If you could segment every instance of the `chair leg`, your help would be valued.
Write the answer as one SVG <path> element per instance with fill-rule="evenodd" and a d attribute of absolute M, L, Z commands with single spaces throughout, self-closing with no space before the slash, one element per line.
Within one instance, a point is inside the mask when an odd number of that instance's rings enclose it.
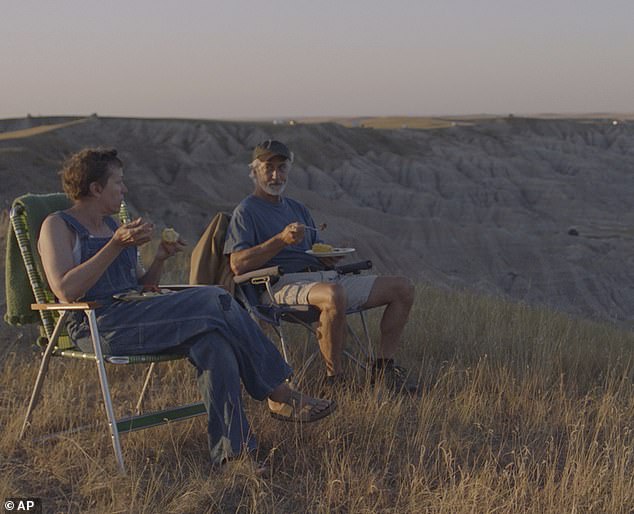
<path fill-rule="evenodd" d="M 355 331 L 351 327 L 349 322 L 346 321 L 348 332 L 356 344 L 358 348 L 357 356 L 359 353 L 365 358 L 366 362 L 369 358 L 367 350 L 364 347 L 359 337 Z M 350 351 L 344 348 L 343 353 L 344 355 L 358 366 L 365 371 L 367 371 L 367 364 L 356 356 Z M 361 312 L 359 314 L 363 315 Z"/>
<path fill-rule="evenodd" d="M 68 311 L 63 311 L 56 325 L 52 335 L 45 349 L 30 400 L 22 427 L 17 440 L 21 440 L 30 422 L 32 413 L 39 400 L 44 379 L 48 370 L 48 366 L 54 349 L 62 329 L 64 327 L 66 319 L 68 315 Z"/>
<path fill-rule="evenodd" d="M 313 326 L 301 320 L 297 319 L 296 322 L 306 328 L 307 334 L 305 344 L 306 348 L 309 344 L 311 338 L 315 338 L 315 342 L 318 349 L 311 353 L 296 370 L 294 370 L 292 382 L 294 385 L 300 385 L 311 364 L 319 354 L 319 345 L 316 332 Z M 283 334 L 283 330 L 281 326 L 279 328 L 274 326 L 274 328 L 282 346 L 282 351 L 286 362 L 290 362 L 287 357 L 286 348 L 286 342 Z"/>
<path fill-rule="evenodd" d="M 276 333 L 278 338 L 279 338 L 283 356 L 285 361 L 288 363 L 289 361 L 286 348 L 286 343 L 281 330 L 277 327 L 273 325 L 272 326 L 273 328 Z"/>
<path fill-rule="evenodd" d="M 92 342 L 97 364 L 99 378 L 111 436 L 115 456 L 121 472 L 125 475 L 125 467 L 122 454 L 120 439 L 113 407 L 101 348 L 95 312 L 91 309 L 86 312 L 88 316 Z"/>
<path fill-rule="evenodd" d="M 309 356 L 303 363 L 300 367 L 298 372 L 294 374 L 294 378 L 293 382 L 296 384 L 301 384 L 301 383 L 309 368 L 312 363 L 318 355 L 318 351 L 313 351 Z"/>
<path fill-rule="evenodd" d="M 348 323 L 346 323 L 349 334 L 351 335 L 359 349 L 359 351 L 362 355 L 362 359 L 356 356 L 350 351 L 344 349 L 343 354 L 362 369 L 367 372 L 369 370 L 367 363 L 373 359 L 374 355 L 372 348 L 370 335 L 364 311 L 358 311 L 360 317 L 365 338 L 365 344 Z M 303 364 L 294 373 L 293 383 L 300 384 L 310 365 L 318 355 L 319 351 L 317 350 L 304 360 Z M 313 326 L 295 317 L 292 321 L 303 326 L 307 329 L 307 340 L 313 335 L 317 344 L 317 348 L 319 348 L 319 343 L 316 332 Z M 271 325 L 279 338 L 282 351 L 285 360 L 289 362 L 285 341 L 282 328 Z"/>
<path fill-rule="evenodd" d="M 367 361 L 371 361 L 373 358 L 373 353 L 370 336 L 364 312 L 359 310 L 359 314 L 361 321 L 363 330 L 365 337 L 365 345 L 360 338 L 348 323 L 348 331 L 355 341 L 359 348 L 359 349 Z M 362 368 L 365 369 L 366 365 L 362 365 Z M 354 360 L 358 362 L 355 358 Z"/>
<path fill-rule="evenodd" d="M 371 340 L 366 318 L 364 311 L 360 311 L 359 314 L 361 318 L 364 333 L 366 342 L 367 355 L 370 359 L 374 359 L 374 353 Z"/>
<path fill-rule="evenodd" d="M 367 364 L 362 361 L 356 357 L 350 352 L 344 349 L 343 354 L 365 371 L 367 371 Z"/>
<path fill-rule="evenodd" d="M 294 374 L 293 381 L 297 386 L 302 383 L 311 365 L 318 356 L 320 352 L 319 349 L 319 344 L 316 332 L 312 325 L 300 322 L 306 329 L 306 337 L 304 343 L 304 349 L 302 353 L 302 363 Z M 313 343 L 316 348 L 311 353 L 309 349 Z M 306 357 L 308 351 L 310 354 Z"/>
<path fill-rule="evenodd" d="M 156 363 L 152 362 L 150 366 L 147 373 L 138 401 L 135 408 L 135 414 L 140 415 L 142 402 L 150 382 L 152 374 L 154 370 Z"/>

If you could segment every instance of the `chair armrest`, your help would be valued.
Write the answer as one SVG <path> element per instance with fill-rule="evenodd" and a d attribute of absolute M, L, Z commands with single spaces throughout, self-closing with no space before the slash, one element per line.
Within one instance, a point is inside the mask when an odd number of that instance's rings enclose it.
<path fill-rule="evenodd" d="M 255 279 L 270 277 L 280 277 L 283 273 L 283 269 L 279 266 L 274 266 L 272 267 L 264 268 L 256 270 L 239 275 L 234 276 L 233 279 L 236 284 L 241 284 L 248 281 Z"/>
<path fill-rule="evenodd" d="M 80 310 L 95 309 L 101 305 L 97 302 L 75 302 L 73 303 L 61 303 L 31 304 L 31 310 L 51 311 L 72 310 Z"/>
<path fill-rule="evenodd" d="M 202 287 L 207 287 L 211 285 L 218 287 L 225 287 L 221 285 L 211 284 L 169 284 L 165 285 L 160 283 L 159 289 L 166 289 L 174 291 L 178 291 L 187 289 L 191 288 Z"/>
<path fill-rule="evenodd" d="M 348 273 L 359 274 L 361 271 L 371 269 L 373 265 L 371 260 L 365 260 L 367 261 L 362 261 L 354 263 L 347 264 L 335 267 L 335 270 L 340 274 L 350 274 Z"/>

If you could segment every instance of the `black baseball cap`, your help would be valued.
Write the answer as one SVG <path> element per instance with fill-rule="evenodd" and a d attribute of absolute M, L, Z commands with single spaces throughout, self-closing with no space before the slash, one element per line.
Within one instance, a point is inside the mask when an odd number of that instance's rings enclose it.
<path fill-rule="evenodd" d="M 275 156 L 281 156 L 288 160 L 292 159 L 292 153 L 286 145 L 276 140 L 269 139 L 260 143 L 253 149 L 252 160 L 266 161 Z"/>

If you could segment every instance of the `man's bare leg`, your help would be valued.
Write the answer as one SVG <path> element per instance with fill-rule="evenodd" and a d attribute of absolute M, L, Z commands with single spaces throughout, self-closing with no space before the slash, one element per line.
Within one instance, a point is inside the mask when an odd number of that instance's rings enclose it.
<path fill-rule="evenodd" d="M 320 283 L 311 288 L 308 295 L 308 303 L 315 306 L 321 311 L 317 333 L 320 349 L 326 364 L 327 375 L 331 376 L 341 374 L 343 370 L 342 365 L 342 355 L 346 329 L 346 315 L 347 297 L 344 288 L 338 284 Z"/>
<path fill-rule="evenodd" d="M 364 308 L 371 308 L 386 305 L 380 324 L 380 341 L 376 356 L 380 359 L 392 359 L 396 352 L 414 300 L 414 287 L 410 280 L 404 277 L 392 276 L 381 276 L 376 279 Z"/>

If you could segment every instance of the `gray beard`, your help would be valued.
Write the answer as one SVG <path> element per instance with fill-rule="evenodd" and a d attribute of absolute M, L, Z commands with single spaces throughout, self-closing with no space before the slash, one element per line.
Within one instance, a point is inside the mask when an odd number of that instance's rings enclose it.
<path fill-rule="evenodd" d="M 286 187 L 287 183 L 286 181 L 285 183 L 278 185 L 270 186 L 272 185 L 264 184 L 260 184 L 260 187 L 268 194 L 274 196 L 280 196 L 284 191 Z"/>

